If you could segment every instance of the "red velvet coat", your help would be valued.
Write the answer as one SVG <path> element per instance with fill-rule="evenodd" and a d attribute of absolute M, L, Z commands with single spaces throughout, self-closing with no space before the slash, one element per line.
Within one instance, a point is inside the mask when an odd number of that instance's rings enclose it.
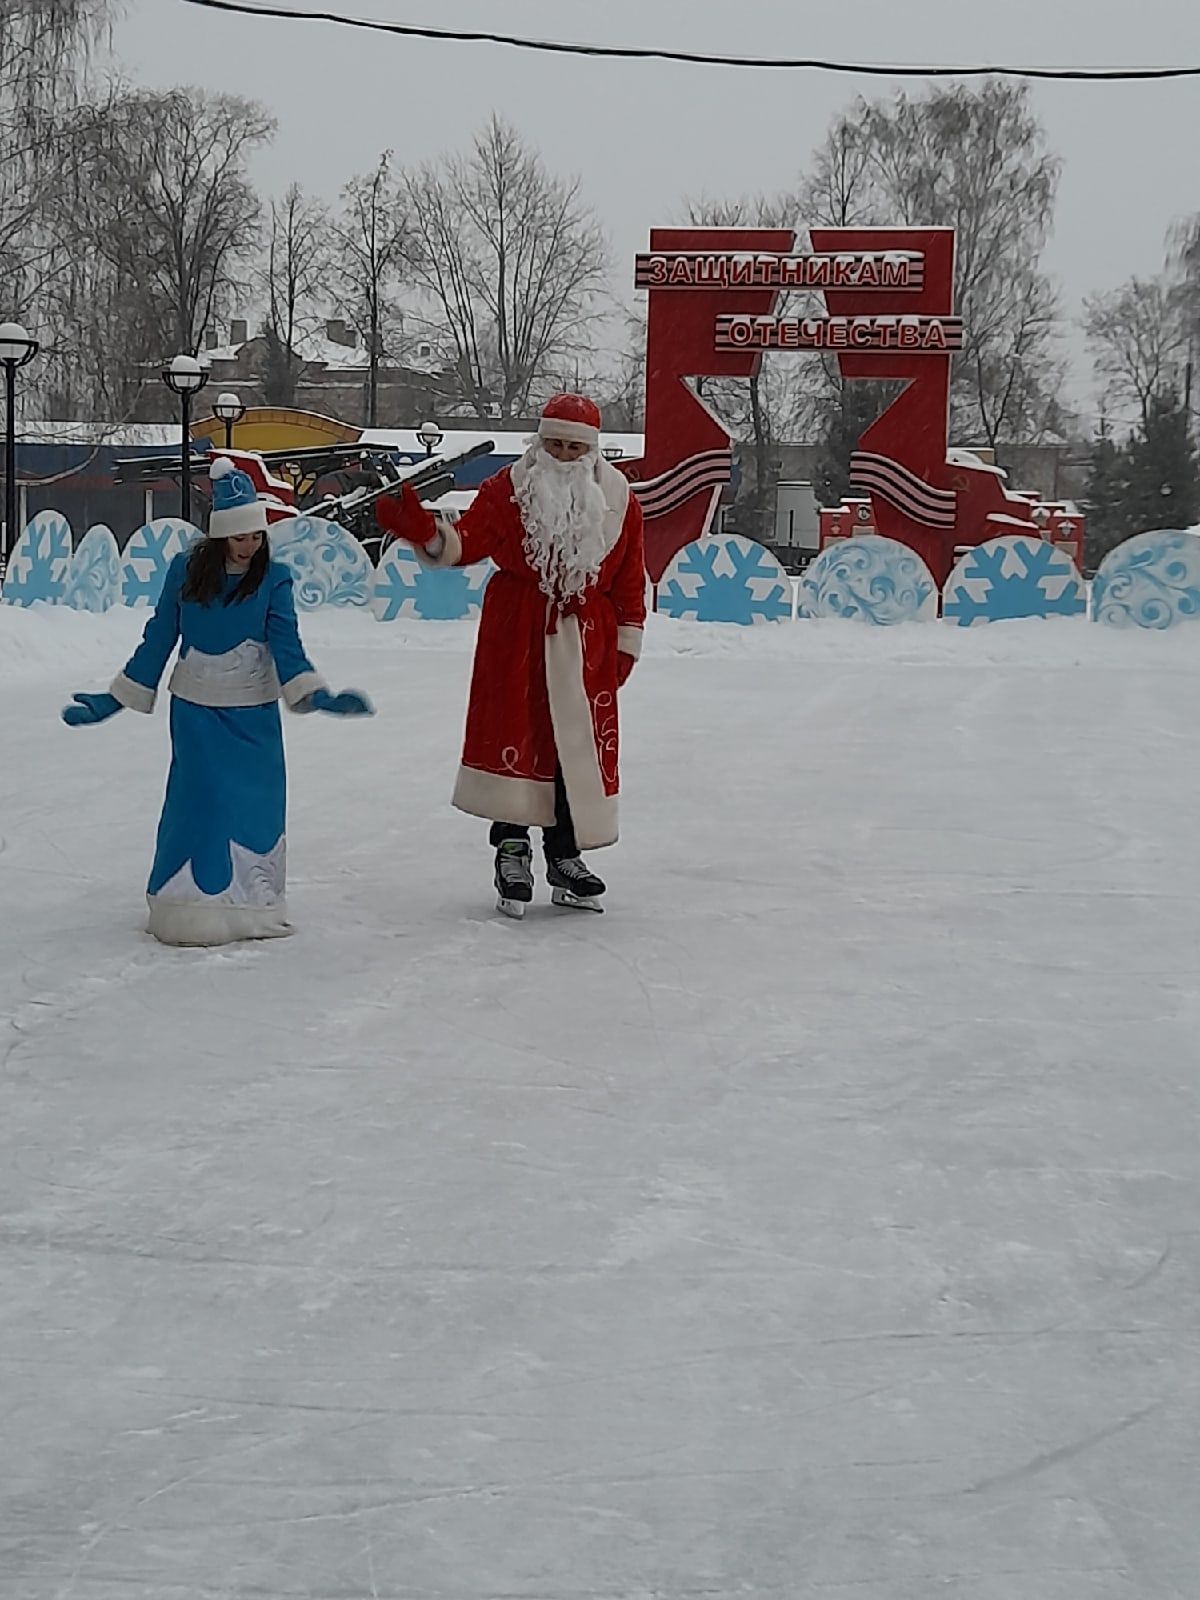
<path fill-rule="evenodd" d="M 470 508 L 458 518 L 437 517 L 446 541 L 435 565 L 469 565 L 490 556 L 497 568 L 486 586 L 477 640 L 463 754 L 453 798 L 458 809 L 489 819 L 547 827 L 554 821 L 554 766 L 560 761 L 580 849 L 596 848 L 616 842 L 619 763 L 617 652 L 639 657 L 645 615 L 645 576 L 641 509 L 622 473 L 600 459 L 596 473 L 609 507 L 605 525 L 609 549 L 594 583 L 563 608 L 548 599 L 524 553 L 524 530 L 513 487 L 527 469 L 523 460 L 485 481 Z"/>

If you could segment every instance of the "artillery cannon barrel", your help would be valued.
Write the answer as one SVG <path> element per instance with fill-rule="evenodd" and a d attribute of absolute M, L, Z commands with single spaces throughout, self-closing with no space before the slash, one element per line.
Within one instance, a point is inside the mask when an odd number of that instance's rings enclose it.
<path fill-rule="evenodd" d="M 457 468 L 494 451 L 494 441 L 485 441 L 453 457 L 434 456 L 408 471 L 401 471 L 392 479 L 371 488 L 360 488 L 343 495 L 330 495 L 305 509 L 304 514 L 339 521 L 339 514 L 356 518 L 367 510 L 380 498 L 408 484 L 420 498 L 435 499 L 452 486 L 454 473 Z"/>

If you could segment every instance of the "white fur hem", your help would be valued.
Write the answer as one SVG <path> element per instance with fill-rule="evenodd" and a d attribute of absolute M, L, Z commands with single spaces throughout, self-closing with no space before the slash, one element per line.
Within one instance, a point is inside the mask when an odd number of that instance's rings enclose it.
<path fill-rule="evenodd" d="M 318 689 L 328 689 L 326 681 L 315 671 L 299 673 L 282 686 L 282 695 L 289 709 L 295 709 L 299 702 Z"/>
<path fill-rule="evenodd" d="M 617 631 L 617 648 L 619 652 L 629 655 L 635 660 L 640 659 L 643 636 L 643 628 L 632 625 L 620 625 Z"/>
<path fill-rule="evenodd" d="M 162 943 L 174 946 L 210 947 L 237 941 L 285 937 L 295 931 L 287 919 L 286 903 L 282 901 L 272 906 L 240 906 L 212 903 L 191 903 L 166 900 L 148 894 L 149 918 L 146 930 Z"/>
<path fill-rule="evenodd" d="M 459 768 L 452 799 L 453 806 L 465 813 L 492 821 L 508 822 L 526 826 L 550 827 L 555 819 L 555 799 L 553 782 L 496 774 L 464 765 Z"/>
<path fill-rule="evenodd" d="M 134 681 L 121 672 L 115 677 L 110 686 L 109 691 L 125 708 L 146 714 L 153 712 L 156 703 L 157 691 Z"/>
<path fill-rule="evenodd" d="M 584 685 L 582 639 L 578 616 L 561 617 L 556 631 L 545 638 L 546 679 L 555 740 L 578 846 L 582 851 L 615 844 L 618 838 L 616 797 L 606 794 L 596 742 L 616 742 L 616 698 L 607 691 L 597 698 L 595 723 Z"/>

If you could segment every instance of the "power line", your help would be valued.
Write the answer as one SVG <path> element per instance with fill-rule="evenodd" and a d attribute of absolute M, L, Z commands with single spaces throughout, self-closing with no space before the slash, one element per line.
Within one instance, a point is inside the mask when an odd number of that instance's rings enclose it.
<path fill-rule="evenodd" d="M 1091 81 L 1142 81 L 1200 77 L 1200 65 L 1100 68 L 1033 66 L 934 65 L 862 63 L 798 57 L 775 58 L 709 54 L 649 47 L 588 44 L 525 38 L 481 30 L 449 30 L 348 16 L 332 12 L 301 10 L 280 5 L 252 3 L 248 0 L 182 0 L 189 4 L 226 12 L 276 19 L 330 23 L 356 29 L 443 42 L 480 43 L 550 54 L 624 60 L 651 60 L 694 65 L 728 67 L 758 70 L 800 70 L 881 77 L 976 77 L 991 76 L 1048 80 Z"/>

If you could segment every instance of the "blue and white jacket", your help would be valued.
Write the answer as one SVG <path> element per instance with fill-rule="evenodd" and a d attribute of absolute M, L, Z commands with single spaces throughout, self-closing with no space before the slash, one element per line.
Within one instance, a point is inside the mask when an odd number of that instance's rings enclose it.
<path fill-rule="evenodd" d="M 250 598 L 227 606 L 219 599 L 207 605 L 181 599 L 189 552 L 183 552 L 171 562 L 156 609 L 146 626 L 141 643 L 109 690 L 125 708 L 148 713 L 154 709 L 159 682 L 177 642 L 181 652 L 168 686 L 169 693 L 198 705 L 224 708 L 267 704 L 282 698 L 293 708 L 317 689 L 327 687 L 306 654 L 300 638 L 289 569 L 273 560 L 258 590 Z M 241 579 L 227 574 L 227 594 Z"/>

